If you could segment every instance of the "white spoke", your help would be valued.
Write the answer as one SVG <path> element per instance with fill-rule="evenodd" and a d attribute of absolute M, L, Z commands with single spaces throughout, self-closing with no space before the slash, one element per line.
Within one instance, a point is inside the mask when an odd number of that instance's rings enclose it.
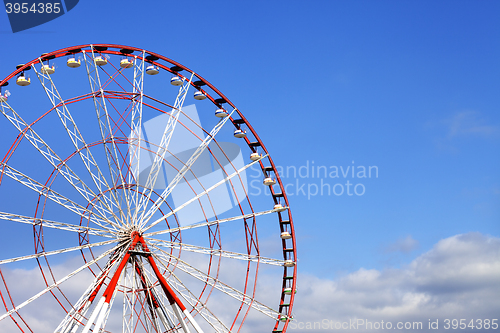
<path fill-rule="evenodd" d="M 110 116 L 108 112 L 104 93 L 99 76 L 98 66 L 95 63 L 94 47 L 92 46 L 91 59 L 87 59 L 87 52 L 82 51 L 84 58 L 91 91 L 92 94 L 101 136 L 109 170 L 114 190 L 117 198 L 120 197 L 120 193 L 124 196 L 127 208 L 127 215 L 130 220 L 131 215 L 129 198 L 125 193 L 127 187 L 125 183 L 125 180 L 121 171 L 120 158 L 116 144 L 110 120 Z M 123 192 L 116 191 L 115 186 L 119 183 L 123 187 Z M 119 207 L 121 202 L 116 202 Z M 100 94 L 100 98 L 96 97 Z M 113 168 L 113 163 L 116 168 Z M 111 142 L 108 144 L 108 140 Z"/>
<path fill-rule="evenodd" d="M 107 240 L 109 241 L 105 241 L 97 243 L 83 245 L 74 247 L 61 249 L 52 251 L 44 252 L 43 252 L 36 254 L 24 256 L 13 258 L 8 259 L 0 260 L 0 265 L 2 264 L 20 261 L 29 259 L 38 258 L 43 256 L 47 256 L 64 253 L 80 250 L 87 248 L 89 248 L 101 246 L 109 244 L 110 244 L 117 241 L 115 240 Z"/>
<path fill-rule="evenodd" d="M 185 98 L 189 89 L 194 74 L 193 72 L 189 81 L 184 80 L 182 85 L 181 85 L 169 118 L 158 147 L 145 185 L 145 190 L 147 191 L 147 195 L 141 199 L 136 209 L 136 215 L 133 220 L 138 224 L 137 218 L 137 214 L 143 207 L 145 211 L 142 211 L 140 220 L 142 221 L 148 203 L 152 193 L 160 170 L 164 160 L 165 155 L 168 149 L 172 135 L 174 131 L 185 100 Z"/>
<path fill-rule="evenodd" d="M 133 332 L 134 320 L 134 309 L 136 293 L 136 289 L 135 268 L 136 262 L 135 259 L 132 263 L 131 271 L 129 274 L 129 266 L 127 265 L 124 269 L 124 282 L 123 305 L 123 317 L 122 321 L 123 333 Z M 126 291 L 130 290 L 130 292 Z"/>
<path fill-rule="evenodd" d="M 52 104 L 53 108 L 55 109 L 62 124 L 65 128 L 72 143 L 79 155 L 94 183 L 97 188 L 99 193 L 103 193 L 103 186 L 106 190 L 110 187 L 103 175 L 94 158 L 75 122 L 65 102 L 60 95 L 54 83 L 50 74 L 45 74 L 41 71 L 39 72 L 34 65 L 33 68 L 39 79 L 39 80 Z M 103 201 L 99 196 L 98 200 L 102 202 L 113 216 L 118 223 L 119 221 L 118 217 L 113 212 L 112 205 L 119 209 L 121 208 L 114 203 L 114 202 L 105 196 L 102 197 L 107 201 Z M 40 58 L 40 66 L 43 66 L 43 62 Z M 92 168 L 96 170 L 97 174 L 92 171 Z M 50 88 L 46 85 L 46 81 L 49 84 Z"/>
<path fill-rule="evenodd" d="M 146 237 L 174 232 L 191 229 L 203 227 L 237 220 L 241 220 L 255 217 L 265 215 L 276 212 L 281 211 L 281 209 L 274 209 L 255 213 L 251 213 L 228 218 L 220 219 L 192 224 L 186 226 L 151 232 L 143 235 Z"/>
<path fill-rule="evenodd" d="M 16 128 L 20 133 L 24 135 L 27 139 L 47 160 L 54 168 L 59 171 L 64 178 L 86 199 L 88 203 L 92 205 L 99 213 L 98 215 L 105 219 L 104 217 L 107 211 L 102 207 L 100 205 L 93 202 L 95 195 L 91 189 L 86 185 L 52 149 L 43 140 L 8 104 L 4 103 L 2 105 L 2 113 Z M 110 220 L 109 224 L 113 224 Z"/>
<path fill-rule="evenodd" d="M 143 90 L 144 80 L 145 50 L 142 53 L 142 60 L 140 65 L 137 64 L 137 58 L 134 59 L 134 68 L 133 91 L 134 95 L 133 99 L 133 103 L 131 123 L 131 132 L 129 140 L 130 164 L 129 183 L 131 184 L 135 183 L 139 185 L 140 160 L 142 133 L 142 123 L 143 101 L 144 94 Z M 135 201 L 135 209 L 133 213 L 134 215 L 132 221 L 137 216 L 137 208 L 139 201 L 139 189 L 137 188 L 134 195 L 130 195 L 131 201 Z M 132 178 L 136 177 L 135 180 Z"/>
<path fill-rule="evenodd" d="M 175 290 L 177 294 L 182 296 L 185 301 L 193 308 L 193 310 L 200 314 L 211 327 L 217 332 L 229 333 L 230 331 L 225 324 L 216 317 L 201 300 L 198 299 L 182 282 L 163 262 L 157 255 L 153 253 L 153 255 L 170 274 L 168 282 L 171 287 Z"/>
<path fill-rule="evenodd" d="M 236 259 L 249 262 L 257 262 L 277 266 L 284 266 L 286 260 L 277 259 L 273 258 L 263 257 L 259 255 L 253 255 L 221 250 L 219 249 L 214 249 L 182 243 L 178 243 L 174 242 L 156 239 L 147 238 L 148 244 L 154 245 L 155 247 L 159 246 L 164 248 L 180 250 L 198 253 L 208 255 L 218 256 L 227 258 Z"/>
<path fill-rule="evenodd" d="M 114 226 L 106 227 L 102 224 L 110 223 L 107 219 L 103 220 L 96 217 L 94 213 L 65 197 L 54 191 L 50 188 L 43 185 L 2 162 L 0 162 L 0 166 L 3 174 L 20 183 L 25 186 L 57 203 L 69 210 L 84 218 L 87 218 L 94 223 L 98 225 L 105 230 L 116 230 Z"/>
<path fill-rule="evenodd" d="M 90 234 L 103 237 L 114 238 L 109 231 L 102 231 L 102 230 L 85 226 L 76 225 L 48 220 L 47 219 L 35 218 L 21 215 L 4 212 L 0 212 L 0 220 L 6 220 L 33 225 L 39 225 L 45 228 L 47 227 L 61 230 L 75 232 L 79 233 L 86 232 Z"/>
<path fill-rule="evenodd" d="M 113 248 L 107 251 L 106 251 L 95 259 L 87 263 L 59 280 L 53 284 L 49 286 L 40 292 L 19 305 L 0 316 L 0 321 L 4 319 L 14 313 L 19 311 L 19 310 L 53 289 L 57 287 L 67 280 L 69 279 L 86 268 L 90 266 L 108 255 L 122 245 L 118 245 Z"/>
<path fill-rule="evenodd" d="M 65 317 L 59 325 L 54 332 L 65 333 L 75 332 L 80 324 L 78 323 L 83 320 L 90 307 L 92 303 L 90 299 L 91 295 L 96 291 L 96 289 L 101 287 L 104 280 L 112 268 L 117 262 L 117 258 L 121 257 L 127 249 L 126 247 L 123 251 L 115 252 L 114 256 L 110 258 L 106 265 L 99 275 L 95 277 L 92 284 L 86 290 L 72 309 Z"/>
<path fill-rule="evenodd" d="M 145 231 L 153 227 L 170 216 L 174 214 L 193 202 L 197 200 L 201 197 L 207 194 L 219 186 L 225 183 L 235 176 L 239 174 L 259 161 L 267 156 L 266 155 L 246 165 L 238 170 L 232 174 L 226 177 L 220 181 L 204 191 L 200 193 L 191 199 L 179 206 L 169 213 L 168 213 L 149 225 L 149 226 L 143 229 Z"/>
<path fill-rule="evenodd" d="M 212 130 L 192 155 L 183 167 L 169 184 L 159 197 L 144 216 L 143 216 L 141 224 L 141 228 L 145 226 L 149 220 L 158 209 L 161 203 L 161 201 L 165 201 L 175 187 L 189 170 L 198 158 L 208 146 L 215 136 L 227 121 L 230 117 L 237 109 L 233 109 L 233 111 L 226 117 L 220 120 L 216 126 Z"/>
<path fill-rule="evenodd" d="M 214 287 L 225 294 L 234 298 L 241 302 L 274 319 L 278 318 L 281 314 L 279 312 L 259 302 L 252 297 L 220 281 L 220 280 L 208 275 L 201 271 L 195 268 L 179 258 L 172 256 L 165 251 L 153 245 L 151 245 L 161 251 L 161 254 L 156 253 L 155 255 L 165 257 L 166 262 L 169 258 L 176 260 L 176 269 L 179 269 L 184 272 L 208 285 Z"/>

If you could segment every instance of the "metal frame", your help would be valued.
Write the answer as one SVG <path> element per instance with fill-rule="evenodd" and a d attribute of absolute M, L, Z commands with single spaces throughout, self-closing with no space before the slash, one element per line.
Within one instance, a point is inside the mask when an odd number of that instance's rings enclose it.
<path fill-rule="evenodd" d="M 123 311 L 138 321 L 123 321 L 124 332 L 134 332 L 139 324 L 147 331 L 158 331 L 161 327 L 173 331 L 180 328 L 186 333 L 193 329 L 199 333 L 203 331 L 194 318 L 198 316 L 216 332 L 236 332 L 252 308 L 276 320 L 273 332 L 285 332 L 291 318 L 294 293 L 284 293 L 285 288 L 296 290 L 297 257 L 292 217 L 284 188 L 274 164 L 261 140 L 239 110 L 215 87 L 196 73 L 170 59 L 146 50 L 121 45 L 91 44 L 67 48 L 45 54 L 18 68 L 0 83 L 4 84 L 29 67 L 33 68 L 52 106 L 50 110 L 33 123 L 25 122 L 8 102 L 0 102 L 1 112 L 19 134 L 0 164 L 0 191 L 5 176 L 21 186 L 30 189 L 40 195 L 34 217 L 0 211 L 0 219 L 21 225 L 32 225 L 35 237 L 35 254 L 0 260 L 0 265 L 23 260 L 36 260 L 48 287 L 15 307 L 1 269 L 0 293 L 6 312 L 0 315 L 0 321 L 10 316 L 19 328 L 23 325 L 30 329 L 18 311 L 50 291 L 64 310 L 63 301 L 71 304 L 68 313 L 55 332 L 74 333 L 82 329 L 84 333 L 104 327 L 110 315 L 111 305 L 117 296 L 130 291 L 131 298 L 123 297 Z M 164 206 L 169 206 L 167 199 L 174 188 L 189 172 L 196 176 L 190 168 L 211 143 L 218 145 L 215 137 L 223 126 L 230 121 L 235 128 L 247 128 L 247 135 L 243 140 L 253 152 L 263 153 L 261 158 L 242 167 L 209 188 L 194 193 L 191 199 L 155 220 L 149 220 Z M 220 186 L 228 186 L 234 190 L 233 180 L 241 182 L 241 172 L 258 163 L 264 175 L 274 174 L 277 184 L 269 187 L 274 203 L 282 203 L 285 208 L 255 211 L 247 195 L 248 207 L 239 206 L 240 214 L 180 227 L 170 226 L 157 231 L 161 222 L 173 222 L 177 212 L 205 196 L 210 200 L 211 191 Z M 225 102 L 233 108 L 228 117 L 222 118 L 206 137 L 162 193 L 158 194 L 153 189 L 175 128 L 178 124 L 184 101 L 190 87 L 202 91 L 218 109 Z M 144 94 L 145 64 L 151 64 L 184 80 L 170 113 L 170 119 L 154 154 L 154 161 L 144 189 L 132 186 L 139 171 L 142 135 L 143 107 L 162 110 L 146 102 L 146 98 L 164 107 L 169 105 Z M 61 96 L 51 75 L 41 71 L 44 61 L 82 53 L 90 88 L 90 94 L 65 99 Z M 283 259 L 267 258 L 260 254 L 257 237 L 257 219 L 270 214 L 277 214 L 280 231 L 289 231 L 293 238 L 282 239 Z M 283 268 L 283 284 L 280 302 L 274 309 L 259 302 L 255 297 L 256 279 L 250 278 L 248 270 L 257 276 L 260 264 Z M 10 159 L 23 141 L 28 141 L 54 170 L 44 184 L 10 165 Z M 39 120 L 52 111 L 56 113 L 76 151 L 64 160 L 34 130 Z M 121 68 L 109 73 L 95 64 L 94 59 L 97 55 L 123 56 L 122 50 L 139 53 L 129 56 L 134 58 L 133 79 L 129 81 L 133 92 L 111 90 L 107 86 L 123 75 Z M 101 134 L 99 142 L 86 142 L 70 111 L 70 104 L 92 98 Z M 244 262 L 247 268 L 245 290 L 241 291 L 221 282 L 218 276 L 221 257 Z M 223 324 L 208 308 L 206 303 L 213 291 L 240 301 L 241 305 L 230 325 Z M 220 224 L 243 222 L 247 253 L 223 250 L 220 241 Z M 61 284 L 85 269 L 89 269 L 95 276 L 94 281 L 73 306 L 60 289 Z M 80 268 L 57 280 L 47 258 L 72 251 L 81 251 L 85 262 Z M 53 250 L 45 250 L 43 228 L 79 235 L 80 245 Z M 79 224 L 44 218 L 46 203 L 51 201 L 80 218 Z M 209 234 L 209 248 L 180 241 L 181 232 L 207 227 Z M 179 257 L 182 250 L 208 258 L 208 272 L 204 272 Z M 82 197 L 77 200 L 51 189 L 58 174 Z M 116 110 L 122 119 L 114 119 L 110 112 L 114 107 L 111 99 L 130 100 L 131 121 L 127 124 L 125 111 Z M 87 184 L 69 165 L 69 158 L 78 155 L 92 181 Z M 109 172 L 109 182 L 91 150 L 96 146 L 103 146 Z M 177 275 L 176 270 L 203 284 L 204 290 L 195 292 Z M 102 249 L 112 243 L 118 244 L 97 256 L 92 249 Z M 125 157 L 120 150 L 121 143 L 132 147 Z M 129 127 L 132 135 L 125 135 L 121 126 Z M 171 240 L 150 238 L 170 234 Z M 103 237 L 105 241 L 90 241 L 90 237 Z M 16 322 L 13 315 L 18 315 L 22 322 Z M 11 299 L 12 309 L 5 301 Z M 104 258 L 110 254 L 110 258 L 103 264 Z"/>

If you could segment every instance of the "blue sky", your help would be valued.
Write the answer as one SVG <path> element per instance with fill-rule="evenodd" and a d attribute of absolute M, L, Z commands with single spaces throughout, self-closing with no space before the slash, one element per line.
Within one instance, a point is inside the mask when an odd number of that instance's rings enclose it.
<path fill-rule="evenodd" d="M 18 63 L 30 61 L 44 52 L 87 43 L 109 43 L 135 46 L 159 53 L 195 70 L 212 83 L 238 106 L 259 134 L 277 165 L 297 169 L 304 165 L 334 167 L 377 166 L 378 177 L 317 178 L 284 177 L 292 192 L 289 198 L 296 229 L 300 272 L 321 279 L 339 279 L 361 269 L 380 270 L 404 267 L 432 249 L 440 240 L 473 232 L 497 239 L 500 235 L 500 65 L 500 3 L 493 1 L 280 1 L 194 1 L 186 2 L 148 1 L 88 1 L 80 2 L 71 12 L 43 25 L 14 34 L 10 30 L 6 13 L 0 13 L 0 78 L 9 75 Z M 295 192 L 298 182 L 314 190 L 323 181 L 329 184 L 361 183 L 365 190 L 363 195 L 305 195 Z"/>

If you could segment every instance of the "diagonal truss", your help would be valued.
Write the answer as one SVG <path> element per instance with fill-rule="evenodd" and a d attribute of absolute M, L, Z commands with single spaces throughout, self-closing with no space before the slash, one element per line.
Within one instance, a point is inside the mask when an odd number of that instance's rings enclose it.
<path fill-rule="evenodd" d="M 179 117 L 181 113 L 183 105 L 193 77 L 194 75 L 194 71 L 189 80 L 183 79 L 182 85 L 181 85 L 169 118 L 156 152 L 154 158 L 145 186 L 145 190 L 147 191 L 147 195 L 140 201 L 136 208 L 136 212 L 134 218 L 134 224 L 138 225 L 137 215 L 140 211 L 141 215 L 140 222 L 144 217 L 145 209 L 153 191 L 160 170 L 162 166 L 165 155 L 168 150 L 169 145 Z M 137 172 L 136 177 L 139 176 Z"/>
<path fill-rule="evenodd" d="M 36 254 L 24 256 L 19 257 L 0 260 L 0 265 L 2 264 L 15 262 L 29 259 L 38 258 L 44 256 L 44 257 L 58 254 L 81 250 L 88 248 L 96 247 L 111 244 L 117 241 L 113 239 L 114 240 L 110 240 L 91 244 L 87 244 L 79 246 L 51 251 L 43 252 Z"/>
<path fill-rule="evenodd" d="M 239 301 L 272 318 L 275 319 L 279 317 L 280 313 L 273 309 L 259 302 L 252 297 L 222 282 L 218 279 L 208 275 L 190 265 L 186 262 L 177 257 L 171 255 L 167 252 L 152 244 L 151 245 L 162 253 L 156 253 L 155 256 L 165 258 L 167 261 L 171 258 L 176 260 L 176 269 L 179 269 L 184 272 L 208 285 L 214 287 L 225 294 Z"/>
<path fill-rule="evenodd" d="M 0 161 L 0 166 L 3 174 L 18 182 L 36 192 L 40 195 L 44 196 L 80 216 L 87 219 L 104 229 L 109 231 L 113 230 L 117 231 L 114 225 L 106 226 L 104 224 L 109 224 L 109 220 L 96 217 L 97 214 L 90 211 L 86 208 L 78 204 L 56 192 L 49 187 L 47 187 L 4 163 Z"/>
<path fill-rule="evenodd" d="M 260 212 L 245 214 L 223 219 L 219 219 L 197 223 L 180 227 L 163 230 L 148 233 L 144 234 L 144 237 L 147 237 L 180 231 L 214 225 L 237 220 L 244 220 L 255 217 L 265 215 L 276 212 L 281 211 L 281 209 L 271 209 L 273 210 L 268 210 Z M 286 206 L 285 209 L 289 209 Z"/>
<path fill-rule="evenodd" d="M 277 266 L 282 266 L 285 264 L 285 260 L 277 259 L 273 258 L 263 257 L 259 255 L 253 255 L 215 249 L 181 243 L 179 243 L 163 240 L 147 238 L 149 244 L 156 248 L 161 247 L 171 249 L 180 250 L 203 254 L 208 255 L 218 256 L 228 258 L 240 260 L 248 262 L 257 262 L 270 265 Z"/>
<path fill-rule="evenodd" d="M 57 281 L 38 293 L 22 303 L 0 316 L 0 321 L 4 319 L 14 313 L 18 312 L 19 310 L 32 302 L 53 289 L 58 287 L 60 285 L 86 268 L 97 262 L 114 251 L 122 245 L 118 245 L 106 251 L 102 254 L 93 260 L 88 262 L 74 271 L 62 278 Z"/>
<path fill-rule="evenodd" d="M 62 124 L 65 128 L 72 143 L 76 150 L 98 190 L 98 193 L 102 193 L 103 189 L 109 189 L 110 187 L 102 173 L 75 122 L 65 102 L 60 95 L 54 83 L 50 74 L 45 74 L 41 71 L 39 72 L 34 65 L 33 68 L 53 107 L 55 109 Z M 113 216 L 118 224 L 121 220 L 114 214 L 112 206 L 116 208 L 123 214 L 115 199 L 114 201 L 105 196 L 100 197 L 98 196 L 98 200 L 102 202 Z M 39 57 L 40 62 L 40 66 L 44 66 L 42 61 Z M 93 173 L 93 168 L 97 172 Z"/>
<path fill-rule="evenodd" d="M 79 233 L 85 232 L 89 234 L 104 237 L 111 238 L 115 238 L 110 231 L 104 231 L 100 229 L 90 227 L 54 221 L 49 220 L 40 218 L 36 218 L 15 214 L 0 211 L 0 220 L 5 220 L 33 225 L 40 225 L 46 228 L 46 227 L 51 228 L 68 231 Z"/>
<path fill-rule="evenodd" d="M 96 214 L 105 219 L 112 225 L 116 226 L 116 224 L 104 217 L 110 212 L 92 201 L 95 196 L 92 190 L 88 187 L 50 147 L 15 111 L 11 106 L 6 103 L 2 103 L 1 111 L 3 114 L 16 128 L 41 154 L 51 164 L 54 169 L 58 170 L 61 174 L 87 201 L 90 204 L 97 210 Z"/>
<path fill-rule="evenodd" d="M 236 110 L 235 108 L 229 115 L 229 116 L 221 119 L 199 146 L 186 163 L 183 167 L 172 180 L 167 187 L 143 217 L 140 226 L 142 228 L 146 225 L 149 220 L 158 209 L 161 202 L 166 200 L 175 187 L 181 180 L 184 176 L 190 169 L 195 162 L 208 146 L 215 136 L 223 126 L 230 118 L 230 117 Z"/>
<path fill-rule="evenodd" d="M 139 180 L 140 160 L 142 133 L 142 124 L 143 102 L 144 95 L 143 91 L 144 81 L 145 52 L 143 49 L 142 54 L 142 58 L 139 65 L 137 57 L 134 58 L 133 96 L 133 102 L 131 122 L 131 132 L 129 140 L 130 161 L 129 163 L 130 167 L 129 180 L 129 184 L 138 184 Z M 139 191 L 137 188 L 135 195 L 136 196 L 130 195 L 131 200 L 135 201 L 136 209 L 130 214 L 134 214 L 134 219 L 137 213 L 137 208 L 139 200 Z M 133 179 L 135 176 L 137 179 Z"/>
<path fill-rule="evenodd" d="M 131 211 L 129 197 L 125 192 L 128 188 L 119 164 L 120 158 L 111 125 L 110 118 L 107 107 L 103 88 L 100 80 L 98 68 L 94 60 L 95 58 L 94 47 L 91 45 L 90 57 L 88 57 L 86 51 L 82 51 L 86 68 L 98 122 L 102 141 L 113 186 L 116 198 L 124 197 L 120 201 L 125 201 L 127 212 L 127 221 L 130 221 L 131 215 Z M 120 185 L 123 191 L 117 191 L 116 187 Z"/>
<path fill-rule="evenodd" d="M 203 196 L 208 194 L 211 191 L 223 184 L 224 184 L 232 178 L 240 174 L 245 170 L 261 160 L 267 156 L 267 155 L 259 157 L 261 158 L 252 162 L 244 166 L 230 175 L 226 177 L 209 188 L 187 201 L 170 212 L 166 214 L 143 229 L 145 231 L 155 226 L 162 221 L 171 216 L 182 209 Z"/>

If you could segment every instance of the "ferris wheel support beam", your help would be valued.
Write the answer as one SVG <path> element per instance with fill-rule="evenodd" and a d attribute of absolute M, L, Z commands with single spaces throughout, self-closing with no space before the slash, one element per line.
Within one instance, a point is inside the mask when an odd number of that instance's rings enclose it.
<path fill-rule="evenodd" d="M 55 169 L 59 171 L 62 175 L 78 192 L 81 196 L 87 200 L 95 209 L 99 211 L 98 215 L 104 219 L 106 211 L 99 205 L 95 205 L 91 199 L 96 196 L 93 192 L 52 149 L 15 111 L 11 106 L 6 103 L 2 103 L 1 111 L 4 116 L 14 125 L 21 135 L 24 135 L 27 139 L 53 167 Z M 107 221 L 111 224 L 115 224 L 110 221 Z"/>
<path fill-rule="evenodd" d="M 168 267 L 161 259 L 157 254 L 153 254 L 166 271 L 168 271 L 171 276 L 169 282 L 178 294 L 182 296 L 185 300 L 215 331 L 219 333 L 229 333 L 230 329 L 210 311 L 208 307 L 188 289 L 176 275 Z"/>
<path fill-rule="evenodd" d="M 174 214 L 193 202 L 197 200 L 201 197 L 208 194 L 211 191 L 230 180 L 232 178 L 238 175 L 242 172 L 256 163 L 257 163 L 268 155 L 265 155 L 254 161 L 244 166 L 230 175 L 226 177 L 209 188 L 202 192 L 197 195 L 163 216 L 159 219 L 150 224 L 149 226 L 143 229 L 143 231 L 147 231 L 149 229 L 153 227 L 170 216 Z M 151 233 L 147 235 L 153 235 Z"/>
<path fill-rule="evenodd" d="M 153 206 L 148 210 L 147 214 L 143 215 L 142 220 L 140 227 L 144 227 L 153 215 L 158 209 L 160 203 L 165 200 L 170 194 L 178 183 L 183 179 L 185 174 L 189 171 L 198 158 L 208 146 L 209 144 L 227 121 L 236 110 L 237 109 L 233 109 L 231 113 L 226 117 L 221 119 L 199 146 L 186 163 L 173 179 L 155 202 Z"/>
<path fill-rule="evenodd" d="M 145 300 L 148 304 L 151 315 L 151 320 L 157 331 L 160 331 L 160 327 L 157 319 L 158 315 L 158 310 L 159 304 L 157 298 L 154 293 L 154 290 L 151 283 L 148 280 L 146 275 L 144 274 L 143 269 L 138 261 L 134 260 L 135 266 L 135 270 L 139 277 L 142 287 L 144 294 Z M 165 326 L 165 328 L 169 329 L 173 327 Z M 164 324 L 166 323 L 161 322 Z"/>
<path fill-rule="evenodd" d="M 220 280 L 208 275 L 179 258 L 172 256 L 165 251 L 152 244 L 152 246 L 156 248 L 160 251 L 162 256 L 167 256 L 177 260 L 176 268 L 197 279 L 217 289 L 227 295 L 237 300 L 250 306 L 256 310 L 274 319 L 281 314 L 262 303 L 257 301 L 254 297 L 249 296 L 238 290 L 220 281 Z M 155 254 L 158 256 L 161 254 Z"/>
<path fill-rule="evenodd" d="M 117 284 L 122 272 L 130 257 L 130 253 L 128 250 L 124 255 L 119 265 L 113 275 L 108 285 L 101 298 L 94 309 L 82 332 L 83 333 L 88 333 L 88 332 L 97 317 L 97 321 L 95 322 L 94 331 L 99 333 L 100 326 L 103 321 L 106 314 L 112 298 L 114 294 Z M 141 237 L 137 234 L 136 234 L 130 245 L 129 249 L 133 249 Z"/>
<path fill-rule="evenodd" d="M 54 83 L 50 74 L 44 74 L 36 69 L 36 66 L 32 66 L 53 107 L 57 114 L 69 137 L 80 157 L 100 194 L 102 191 L 102 185 L 106 188 L 110 187 L 97 164 L 90 150 L 91 149 L 85 149 L 86 154 L 82 153 L 82 147 L 88 147 L 72 116 L 65 102 L 62 98 Z M 114 202 L 105 196 L 104 199 L 108 199 L 109 202 L 102 200 L 99 195 L 98 200 L 104 204 L 112 216 L 115 218 L 116 222 L 120 221 L 113 211 L 112 206 L 119 208 Z M 40 66 L 44 66 L 41 58 L 39 58 L 40 62 Z M 92 168 L 96 169 L 97 174 L 92 173 Z M 50 86 L 50 90 L 46 84 L 46 80 Z"/>
<path fill-rule="evenodd" d="M 184 305 L 174 292 L 160 272 L 156 264 L 151 255 L 147 257 L 149 263 L 153 270 L 163 290 L 166 295 L 175 314 L 180 322 L 183 329 L 185 333 L 191 333 L 184 321 L 183 316 L 179 311 L 180 310 L 188 319 L 198 333 L 204 333 L 201 329 Z M 145 242 L 141 237 L 141 242 L 146 249 L 147 247 Z"/>
<path fill-rule="evenodd" d="M 140 267 L 138 261 L 133 262 L 137 265 L 137 270 L 140 276 L 142 285 L 146 293 L 147 290 L 147 295 L 150 300 L 150 306 L 153 308 L 152 311 L 155 311 L 157 316 L 160 320 L 163 325 L 168 331 L 174 329 L 175 327 L 172 320 L 169 317 L 166 311 L 166 307 L 165 306 L 153 287 L 152 283 L 148 280 L 144 267 Z"/>
<path fill-rule="evenodd" d="M 101 137 L 103 141 L 103 145 L 111 178 L 113 185 L 113 189 L 116 194 L 116 198 L 120 197 L 120 193 L 116 189 L 117 184 L 119 181 L 123 189 L 128 189 L 125 185 L 125 180 L 118 164 L 120 160 L 116 145 L 115 140 L 110 121 L 110 117 L 107 109 L 104 91 L 102 87 L 97 64 L 95 62 L 94 48 L 91 44 L 91 60 L 87 59 L 87 51 L 82 51 L 89 81 L 90 88 L 92 93 L 95 109 L 99 125 Z M 124 201 L 126 202 L 128 221 L 130 221 L 131 215 L 131 208 L 128 196 L 123 192 Z M 110 150 L 107 146 L 108 139 L 112 148 Z M 100 99 L 95 96 L 100 94 Z M 116 169 L 112 168 L 115 163 Z M 116 205 L 120 206 L 119 201 Z"/>
<path fill-rule="evenodd" d="M 163 133 L 149 173 L 146 181 L 145 188 L 148 193 L 137 206 L 134 221 L 136 222 L 138 211 L 141 211 L 141 222 L 143 218 L 146 210 L 146 208 L 154 188 L 158 175 L 163 163 L 165 155 L 168 150 L 169 145 L 179 117 L 194 74 L 193 72 L 188 82 L 184 77 L 182 85 L 181 85 L 169 118 Z"/>
<path fill-rule="evenodd" d="M 101 288 L 104 284 L 105 279 L 117 261 L 124 253 L 123 249 L 122 251 L 116 251 L 109 260 L 100 274 L 95 277 L 92 284 L 86 290 L 72 309 L 65 317 L 63 321 L 59 325 L 54 332 L 57 333 L 75 333 L 81 324 L 81 322 L 84 318 L 91 305 L 95 299 Z M 122 247 L 126 249 L 126 245 Z"/>

